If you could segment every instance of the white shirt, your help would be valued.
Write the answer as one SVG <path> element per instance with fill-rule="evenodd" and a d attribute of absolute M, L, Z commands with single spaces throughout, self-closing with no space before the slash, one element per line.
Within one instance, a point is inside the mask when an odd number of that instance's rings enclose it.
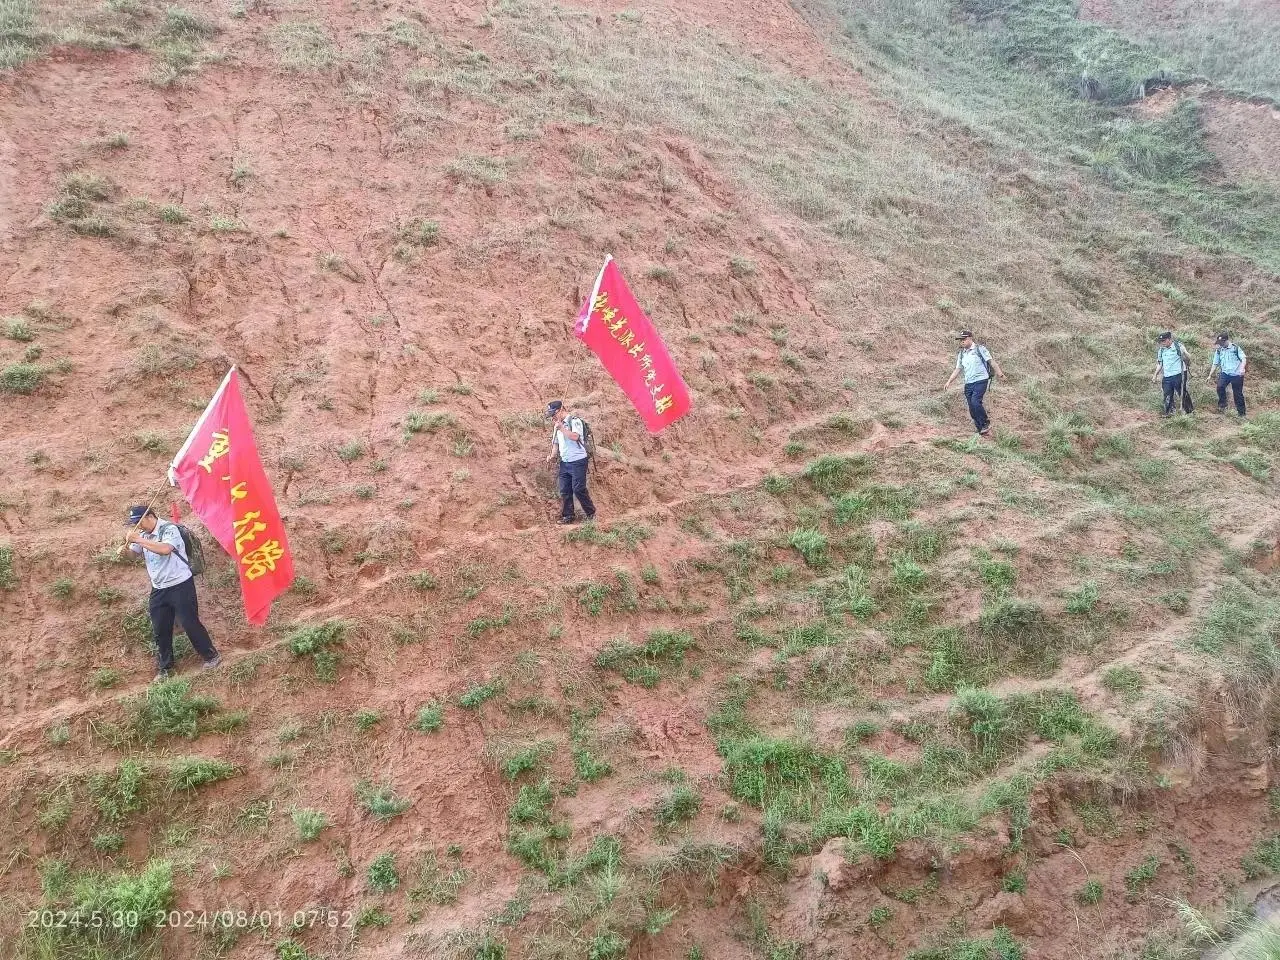
<path fill-rule="evenodd" d="M 990 375 L 985 362 L 991 360 L 991 353 L 983 346 L 976 343 L 972 346 L 961 350 L 957 359 L 956 370 L 963 370 L 964 382 L 968 384 L 989 379 Z"/>
<path fill-rule="evenodd" d="M 565 419 L 563 424 L 557 424 L 554 429 L 553 438 L 558 450 L 560 460 L 565 463 L 574 462 L 585 459 L 588 455 L 585 445 L 580 441 L 585 429 L 580 417 L 570 414 Z M 561 430 L 561 426 L 579 436 L 579 440 L 575 441 L 566 436 Z"/>
<path fill-rule="evenodd" d="M 153 588 L 158 590 L 177 585 L 193 576 L 186 559 L 185 549 L 180 532 L 175 524 L 157 519 L 157 528 L 152 534 L 138 529 L 139 536 L 146 540 L 163 542 L 174 548 L 170 554 L 161 554 L 146 550 L 138 544 L 130 544 L 131 552 L 143 555 Z"/>

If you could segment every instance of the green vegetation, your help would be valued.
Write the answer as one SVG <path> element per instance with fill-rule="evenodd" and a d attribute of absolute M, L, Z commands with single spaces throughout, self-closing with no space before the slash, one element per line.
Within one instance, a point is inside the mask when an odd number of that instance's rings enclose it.
<path fill-rule="evenodd" d="M 500 678 L 496 678 L 486 683 L 473 685 L 463 692 L 458 699 L 458 705 L 466 709 L 477 709 L 487 701 L 501 693 L 505 688 L 505 682 Z"/>
<path fill-rule="evenodd" d="M 451 862 L 443 865 L 434 851 L 426 852 L 415 872 L 407 893 L 410 903 L 424 903 L 441 906 L 457 903 L 461 889 L 467 880 L 467 873 L 455 859 L 461 855 L 461 849 L 451 848 L 449 856 Z"/>
<path fill-rule="evenodd" d="M 1130 898 L 1135 897 L 1154 881 L 1162 862 L 1159 857 L 1153 855 L 1147 857 L 1125 875 L 1125 886 Z"/>
<path fill-rule="evenodd" d="M 1280 874 L 1280 834 L 1274 834 L 1257 844 L 1253 850 L 1242 860 L 1241 865 L 1247 880 L 1254 880 Z"/>
<path fill-rule="evenodd" d="M 373 892 L 382 893 L 392 892 L 400 886 L 400 875 L 395 862 L 395 855 L 389 852 L 378 855 L 369 865 L 366 876 L 368 889 Z"/>
<path fill-rule="evenodd" d="M 148 774 L 146 768 L 136 759 L 124 759 L 112 773 L 97 772 L 91 775 L 88 781 L 88 795 L 102 821 L 117 826 L 127 821 L 129 817 L 143 809 L 148 785 Z"/>
<path fill-rule="evenodd" d="M 7 366 L 0 370 L 0 391 L 21 395 L 29 395 L 34 393 L 44 382 L 47 372 L 45 368 L 29 363 L 18 363 Z"/>
<path fill-rule="evenodd" d="M 1126 665 L 1120 665 L 1104 669 L 1101 679 L 1102 685 L 1105 689 L 1122 697 L 1127 700 L 1134 700 L 1139 696 L 1144 686 L 1144 680 L 1142 674 L 1133 667 Z"/>
<path fill-rule="evenodd" d="M 179 757 L 172 761 L 169 767 L 167 782 L 171 789 L 191 790 L 235 776 L 240 771 L 235 765 L 216 759 L 200 757 Z"/>
<path fill-rule="evenodd" d="M 611 640 L 598 654 L 595 661 L 596 667 L 621 673 L 627 681 L 647 687 L 657 686 L 665 671 L 678 671 L 684 663 L 686 652 L 697 647 L 692 635 L 686 632 L 656 630 L 649 633 L 644 643 L 640 645 L 630 644 L 622 640 Z"/>
<path fill-rule="evenodd" d="M 803 558 L 807 566 L 817 569 L 825 568 L 830 562 L 827 537 L 818 530 L 810 529 L 794 529 L 787 539 L 787 545 L 796 550 Z"/>
<path fill-rule="evenodd" d="M 655 820 L 661 829 L 671 829 L 694 818 L 701 807 L 702 799 L 696 788 L 687 784 L 681 784 L 676 786 L 662 797 L 654 811 Z"/>
<path fill-rule="evenodd" d="M 318 839 L 321 833 L 329 824 L 327 815 L 322 811 L 311 809 L 296 809 L 291 814 L 292 820 L 300 840 L 304 842 L 309 842 Z"/>
<path fill-rule="evenodd" d="M 174 677 L 151 684 L 144 694 L 133 702 L 133 731 L 142 742 L 152 743 L 164 736 L 175 736 L 193 739 L 200 733 L 202 719 L 219 709 L 219 701 L 211 696 L 192 693 L 192 680 Z"/>
<path fill-rule="evenodd" d="M 373 729 L 382 722 L 383 717 L 379 711 L 368 709 L 361 709 L 354 714 L 353 724 L 356 731 L 360 733 L 365 733 Z"/>
<path fill-rule="evenodd" d="M 12 547 L 7 545 L 0 545 L 0 590 L 8 591 L 14 589 L 19 581 L 14 566 L 14 559 L 15 555 Z"/>
<path fill-rule="evenodd" d="M 70 960 L 92 960 L 109 957 L 121 960 L 135 960 L 154 955 L 159 948 L 160 932 L 156 926 L 162 916 L 174 906 L 173 866 L 167 861 L 153 860 L 137 872 L 73 872 L 64 861 L 46 858 L 40 865 L 43 899 L 38 908 L 82 917 L 86 920 L 78 925 L 24 925 L 19 948 L 21 956 L 35 958 L 66 958 Z"/>
<path fill-rule="evenodd" d="M 397 796 L 389 782 L 376 786 L 366 780 L 362 780 L 357 783 L 355 790 L 356 799 L 363 809 L 377 820 L 384 821 L 389 820 L 403 813 L 412 805 L 411 801 Z"/>
<path fill-rule="evenodd" d="M 311 657 L 317 679 L 326 683 L 336 682 L 341 656 L 332 649 L 343 644 L 349 627 L 346 621 L 331 620 L 319 625 L 299 628 L 290 634 L 286 642 L 289 650 L 295 658 Z"/>
<path fill-rule="evenodd" d="M 436 702 L 421 706 L 415 715 L 414 719 L 410 724 L 410 729 L 423 733 L 434 733 L 442 729 L 444 722 L 443 704 Z"/>
<path fill-rule="evenodd" d="M 1102 883 L 1096 879 L 1090 879 L 1085 883 L 1075 895 L 1078 902 L 1082 904 L 1091 906 L 1099 903 L 1103 900 L 1104 890 Z"/>

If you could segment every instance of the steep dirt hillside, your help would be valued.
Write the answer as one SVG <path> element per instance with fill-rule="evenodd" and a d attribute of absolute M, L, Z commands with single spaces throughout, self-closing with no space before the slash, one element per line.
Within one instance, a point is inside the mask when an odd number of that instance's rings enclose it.
<path fill-rule="evenodd" d="M 1144 4 L 1085 8 L 1057 0 L 464 3 L 0 1 L 0 786 L 0 955 L 18 958 L 846 958 L 1179 958 L 1264 938 L 1250 910 L 1280 877 L 1275 741 L 1280 640 L 1280 199 L 1267 150 L 1266 52 L 1214 50 L 1241 70 L 1185 72 L 1152 97 L 1135 85 L 1179 53 L 1133 25 Z M 202 530 L 165 478 L 166 467 L 230 365 L 236 364 L 300 574 L 263 629 L 245 623 L 233 564 L 206 535 L 211 567 L 196 584 L 223 666 L 204 673 L 184 637 L 179 674 L 156 684 L 145 573 L 116 556 L 127 506 L 152 501 Z M 693 414 L 654 438 L 571 327 L 606 252 L 617 258 L 693 392 Z M 590 421 L 601 448 L 591 476 L 598 521 L 560 528 L 544 406 L 560 397 Z M 946 390 L 960 329 L 974 329 L 1008 376 L 988 393 L 994 435 L 975 437 L 959 387 Z M 1171 327 L 1191 353 L 1194 414 L 1161 418 L 1153 337 Z M 1247 351 L 1247 419 L 1220 413 L 1206 376 L 1213 337 L 1226 328 Z"/>

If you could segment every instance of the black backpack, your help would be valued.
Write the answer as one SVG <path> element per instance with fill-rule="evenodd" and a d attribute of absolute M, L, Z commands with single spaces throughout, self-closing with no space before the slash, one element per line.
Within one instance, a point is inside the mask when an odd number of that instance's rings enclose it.
<path fill-rule="evenodd" d="M 186 563 L 193 575 L 201 574 L 207 569 L 201 541 L 189 528 L 182 524 L 169 523 L 177 528 L 182 540 L 184 549 L 183 554 L 179 554 L 179 559 Z"/>
<path fill-rule="evenodd" d="M 577 420 L 581 425 L 582 429 L 580 434 L 581 438 L 578 442 L 583 448 L 587 455 L 589 469 L 594 467 L 596 456 L 596 443 L 591 426 L 585 419 L 577 415 L 573 415 L 568 418 L 569 421 Z"/>

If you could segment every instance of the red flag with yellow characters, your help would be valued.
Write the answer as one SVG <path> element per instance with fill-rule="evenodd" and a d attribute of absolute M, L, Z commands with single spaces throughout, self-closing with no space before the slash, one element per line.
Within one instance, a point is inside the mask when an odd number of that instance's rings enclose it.
<path fill-rule="evenodd" d="M 629 398 L 643 419 L 649 432 L 656 434 L 688 413 L 691 407 L 688 390 L 656 328 L 640 308 L 611 256 L 607 258 L 575 325 L 575 335 L 590 347 Z"/>
<path fill-rule="evenodd" d="M 232 367 L 169 468 L 170 483 L 178 486 L 201 521 L 230 555 L 236 559 L 246 616 L 251 624 L 262 625 L 268 617 L 273 600 L 291 584 L 294 575 L 293 560 L 274 495 L 261 462 L 241 392 L 236 368 Z"/>

